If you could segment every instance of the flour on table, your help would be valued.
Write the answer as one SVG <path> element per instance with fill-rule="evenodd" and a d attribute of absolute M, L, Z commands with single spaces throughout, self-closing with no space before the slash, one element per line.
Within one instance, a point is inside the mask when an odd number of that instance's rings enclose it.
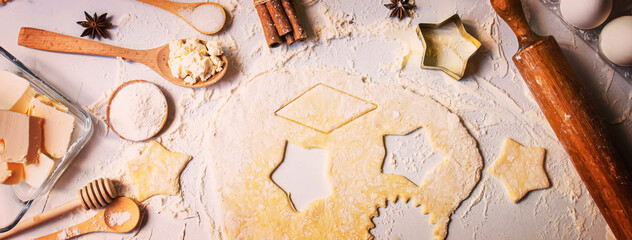
<path fill-rule="evenodd" d="M 195 219 L 187 220 L 191 233 L 187 232 L 187 237 L 196 236 L 196 231 L 208 231 L 211 239 L 220 239 L 222 209 L 214 196 L 215 177 L 208 149 L 197 145 L 209 146 L 207 139 L 215 133 L 214 124 L 205 119 L 220 117 L 217 110 L 252 78 L 275 69 L 321 64 L 347 66 L 347 71 L 369 76 L 366 82 L 379 82 L 401 87 L 432 98 L 460 117 L 471 135 L 475 137 L 487 167 L 494 161 L 498 151 L 498 143 L 508 137 L 547 147 L 545 167 L 553 187 L 538 196 L 535 209 L 526 209 L 530 206 L 528 200 L 515 206 L 525 209 L 524 218 L 535 216 L 549 218 L 566 212 L 566 208 L 581 201 L 592 202 L 570 161 L 534 101 L 519 101 L 522 94 L 531 100 L 531 94 L 503 53 L 501 43 L 509 53 L 514 50 L 514 35 L 505 31 L 507 27 L 486 3 L 459 1 L 457 7 L 448 6 L 438 10 L 432 6 L 441 3 L 426 3 L 413 20 L 395 21 L 386 18 L 388 13 L 380 3 L 354 7 L 352 12 L 344 4 L 331 0 L 297 0 L 297 4 L 306 3 L 303 9 L 312 22 L 313 37 L 299 45 L 271 50 L 266 46 L 256 14 L 251 16 L 252 4 L 240 4 L 234 0 L 218 0 L 230 15 L 240 16 L 232 27 L 214 36 L 201 35 L 174 15 L 159 9 L 155 11 L 140 11 L 151 6 L 134 8 L 134 14 L 119 22 L 113 38 L 115 45 L 140 49 L 157 47 L 169 40 L 195 36 L 204 40 L 221 41 L 231 63 L 226 78 L 209 88 L 193 90 L 174 86 L 141 64 L 123 60 L 111 63 L 119 70 L 112 87 L 141 75 L 157 83 L 174 98 L 176 109 L 173 122 L 159 138 L 166 147 L 195 156 L 182 175 L 182 194 L 150 199 L 148 207 L 153 214 L 170 215 L 160 204 L 170 205 L 170 199 L 175 205 L 182 196 L 186 206 L 199 213 L 196 227 Z M 420 45 L 418 41 L 405 41 L 399 36 L 404 32 L 414 36 L 414 23 L 440 21 L 446 9 L 460 14 L 468 27 L 483 44 L 481 51 L 474 55 L 473 76 L 458 83 L 441 72 L 419 70 Z M 96 161 L 101 167 L 83 167 L 77 178 L 68 181 L 79 188 L 95 174 L 110 174 L 112 169 L 118 178 L 126 179 L 125 172 L 119 175 L 117 167 L 126 168 L 126 160 L 118 152 L 138 146 L 98 132 L 99 139 L 94 138 L 84 151 L 86 163 Z M 482 202 L 474 207 L 465 217 L 476 228 L 502 219 L 494 212 L 507 210 L 498 203 L 513 204 L 505 200 L 506 194 L 501 184 L 493 184 L 489 181 L 484 193 L 473 193 L 472 199 L 482 194 Z M 384 61 L 384 69 L 375 64 L 368 65 L 378 73 L 360 69 L 368 63 L 353 53 L 363 53 L 366 41 L 384 40 L 384 46 L 406 46 L 392 54 L 374 55 L 377 62 Z M 553 238 L 565 229 L 572 230 L 568 238 L 576 238 L 572 219 L 567 217 L 534 231 L 543 239 Z M 479 231 L 459 230 L 462 221 L 458 220 L 450 224 L 452 237 L 476 235 L 477 239 L 494 238 L 488 232 L 498 232 L 482 226 Z M 141 230 L 137 238 L 150 239 L 158 222 L 151 222 Z M 597 223 L 593 229 L 587 225 L 587 232 L 601 234 L 605 222 L 597 209 Z M 349 56 L 348 60 L 338 61 L 323 50 L 340 50 L 340 55 Z M 516 84 L 517 91 L 512 92 L 506 85 L 494 85 L 487 81 L 509 81 Z M 412 50 L 406 68 L 398 69 L 405 57 L 406 48 Z M 396 211 L 381 211 L 380 213 L 397 221 L 400 214 Z M 479 221 L 479 206 L 483 204 L 486 220 Z M 579 207 L 576 212 L 582 216 L 595 211 Z M 94 117 L 98 130 L 106 125 Z M 628 119 L 619 126 L 629 125 L 632 114 L 627 113 Z M 149 34 L 137 34 L 139 30 L 145 30 L 150 26 Z M 611 94 L 617 86 L 615 81 L 610 89 Z M 104 108 L 97 111 L 105 118 Z M 107 94 L 99 103 L 107 103 Z M 74 220 L 79 221 L 82 215 L 76 214 Z M 42 73 L 47 68 L 35 66 Z M 521 104 L 517 108 L 512 98 Z M 87 165 L 73 163 L 72 167 Z M 177 237 L 177 231 L 168 237 Z M 611 119 L 618 122 L 618 115 Z M 461 208 L 467 207 L 468 199 Z M 181 222 L 181 216 L 175 222 Z"/>

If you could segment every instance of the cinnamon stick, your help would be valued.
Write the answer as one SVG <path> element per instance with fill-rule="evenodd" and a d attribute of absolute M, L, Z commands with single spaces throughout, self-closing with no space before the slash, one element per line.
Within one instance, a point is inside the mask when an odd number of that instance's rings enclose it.
<path fill-rule="evenodd" d="M 287 16 L 289 20 L 293 30 L 293 35 L 294 40 L 298 41 L 302 41 L 306 39 L 307 35 L 302 26 L 300 21 L 297 16 L 295 9 L 291 1 L 293 0 L 281 0 L 282 5 Z"/>
<path fill-rule="evenodd" d="M 292 26 L 281 3 L 281 0 L 270 0 L 265 3 L 265 5 L 271 16 L 278 33 L 281 37 L 292 31 Z"/>
<path fill-rule="evenodd" d="M 268 46 L 272 48 L 278 47 L 283 41 L 283 40 L 279 35 L 276 28 L 271 16 L 267 9 L 265 4 L 257 4 L 255 1 L 255 7 L 259 16 Z"/>
<path fill-rule="evenodd" d="M 295 40 L 292 33 L 289 33 L 284 36 L 285 38 L 285 42 L 286 40 L 287 45 L 290 45 L 295 42 Z"/>

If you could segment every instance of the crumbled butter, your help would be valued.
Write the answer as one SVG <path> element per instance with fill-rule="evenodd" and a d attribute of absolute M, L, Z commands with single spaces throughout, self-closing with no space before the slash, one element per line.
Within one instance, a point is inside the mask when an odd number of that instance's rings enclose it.
<path fill-rule="evenodd" d="M 170 50 L 168 63 L 173 77 L 184 79 L 185 83 L 190 84 L 194 84 L 200 81 L 207 81 L 210 77 L 223 70 L 224 63 L 220 57 L 223 53 L 217 42 L 208 42 L 206 45 L 202 44 L 198 39 L 190 38 L 183 42 L 179 40 L 174 40 L 169 43 L 169 50 Z"/>

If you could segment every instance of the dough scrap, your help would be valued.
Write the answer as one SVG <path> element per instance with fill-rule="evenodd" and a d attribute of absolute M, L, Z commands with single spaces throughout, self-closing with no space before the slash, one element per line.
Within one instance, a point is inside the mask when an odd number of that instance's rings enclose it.
<path fill-rule="evenodd" d="M 502 152 L 498 159 L 487 169 L 490 175 L 501 181 L 505 186 L 509 197 L 513 202 L 517 202 L 525 196 L 530 191 L 538 189 L 548 188 L 550 185 L 548 178 L 543 166 L 544 161 L 545 149 L 538 147 L 526 147 L 521 145 L 512 139 L 506 138 L 503 144 Z"/>
<path fill-rule="evenodd" d="M 128 173 L 136 189 L 135 196 L 138 201 L 143 201 L 155 195 L 176 195 L 180 190 L 180 186 L 179 182 L 180 174 L 187 164 L 191 157 L 190 155 L 170 151 L 156 141 L 150 141 L 145 147 L 137 158 L 132 159 L 128 163 Z"/>
<path fill-rule="evenodd" d="M 369 230 L 375 226 L 370 219 L 378 214 L 377 207 L 385 207 L 386 201 L 411 200 L 416 206 L 423 205 L 422 211 L 430 214 L 430 222 L 436 225 L 434 234 L 437 239 L 445 239 L 450 215 L 470 193 L 480 178 L 482 160 L 474 140 L 460 122 L 459 117 L 431 99 L 401 88 L 362 81 L 361 77 L 337 70 L 323 71 L 308 70 L 291 72 L 276 71 L 258 75 L 238 89 L 221 109 L 211 129 L 215 130 L 210 146 L 213 161 L 211 165 L 216 179 L 218 223 L 222 236 L 228 239 L 256 239 L 262 237 L 272 239 L 367 239 L 371 237 Z M 377 108 L 327 134 L 290 121 L 273 113 L 310 89 L 322 83 L 367 102 L 377 104 Z M 327 173 L 332 189 L 332 196 L 310 202 L 303 212 L 294 211 L 287 196 L 269 177 L 283 159 L 286 140 L 303 148 L 319 148 L 327 151 Z M 381 168 L 385 155 L 384 136 L 390 134 L 407 134 L 421 127 L 425 128 L 427 138 L 434 149 L 446 158 L 431 169 L 419 187 L 401 175 L 383 174 Z M 327 101 L 330 95 L 313 95 L 311 101 Z M 340 113 L 336 116 L 348 116 L 350 113 Z M 343 121 L 346 119 L 332 119 L 332 121 Z"/>

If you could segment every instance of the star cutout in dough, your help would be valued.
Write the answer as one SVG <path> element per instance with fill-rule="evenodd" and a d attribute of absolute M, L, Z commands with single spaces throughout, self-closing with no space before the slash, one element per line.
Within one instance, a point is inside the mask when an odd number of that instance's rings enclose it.
<path fill-rule="evenodd" d="M 179 185 L 180 174 L 192 156 L 186 154 L 170 151 L 156 141 L 150 141 L 145 147 L 139 156 L 133 159 L 128 162 L 128 173 L 135 187 L 135 195 L 138 201 L 143 201 L 155 195 L 176 195 L 180 190 L 180 183 Z"/>
<path fill-rule="evenodd" d="M 331 195 L 332 191 L 331 187 L 328 181 L 327 170 L 327 152 L 321 149 L 307 149 L 287 142 L 283 160 L 271 175 L 271 180 L 287 193 L 295 210 L 300 211 L 304 211 L 313 200 L 323 199 Z"/>
<path fill-rule="evenodd" d="M 544 161 L 545 149 L 538 147 L 527 147 L 523 146 L 511 139 L 507 138 L 504 142 L 501 154 L 488 170 L 491 175 L 501 181 L 505 186 L 510 199 L 514 202 L 516 202 L 523 198 L 529 191 L 539 189 L 548 188 L 550 184 L 543 166 Z"/>

